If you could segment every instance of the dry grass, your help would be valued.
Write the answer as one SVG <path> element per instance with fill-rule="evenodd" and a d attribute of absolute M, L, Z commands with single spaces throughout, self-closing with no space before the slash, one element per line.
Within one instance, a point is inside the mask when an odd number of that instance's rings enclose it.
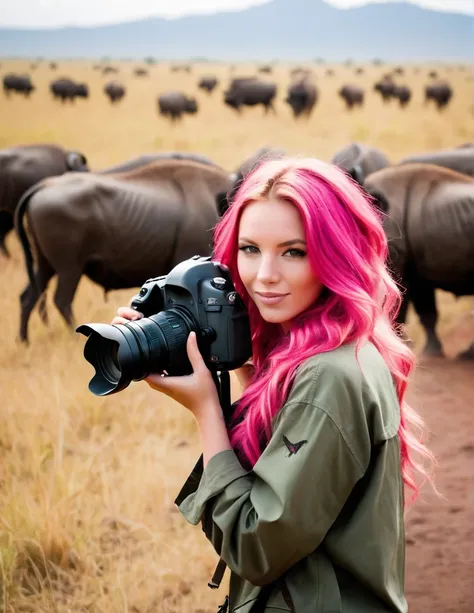
<path fill-rule="evenodd" d="M 183 408 L 137 383 L 115 397 L 98 399 L 86 390 L 91 369 L 82 356 L 83 338 L 68 332 L 49 298 L 50 328 L 44 328 L 35 312 L 31 318 L 31 347 L 20 347 L 15 340 L 18 323 L 18 297 L 26 281 L 23 260 L 14 236 L 7 241 L 14 257 L 9 261 L 0 260 L 2 331 L 0 362 L 1 409 L 0 414 L 0 612 L 162 613 L 212 611 L 224 598 L 226 584 L 215 594 L 206 587 L 217 558 L 201 531 L 186 524 L 172 503 L 200 451 L 194 420 Z M 316 67 L 322 98 L 309 122 L 294 123 L 280 91 L 276 116 L 263 117 L 260 109 L 246 109 L 240 118 L 222 104 L 222 85 L 210 96 L 199 91 L 200 114 L 174 126 L 156 116 L 156 97 L 160 92 L 176 88 L 195 94 L 198 75 L 215 72 L 228 82 L 228 66 L 197 65 L 192 75 L 170 73 L 167 65 L 152 67 L 148 78 L 132 77 L 133 64 L 121 64 L 121 73 L 111 77 L 125 82 L 128 96 L 114 109 L 101 91 L 108 78 L 92 71 L 92 63 L 60 62 L 60 70 L 53 72 L 44 64 L 32 73 L 37 90 L 29 101 L 19 97 L 1 100 L 0 147 L 23 143 L 54 142 L 85 152 L 92 168 L 102 168 L 141 153 L 159 150 L 200 151 L 231 170 L 262 144 L 280 145 L 290 152 L 312 154 L 327 160 L 349 141 L 358 140 L 380 146 L 393 161 L 412 152 L 455 145 L 473 139 L 472 86 L 466 73 L 454 68 L 446 75 L 454 85 L 455 97 L 443 114 L 422 105 L 422 90 L 430 66 L 399 80 L 414 86 L 414 100 L 405 112 L 394 105 L 387 106 L 370 90 L 365 108 L 347 114 L 335 93 L 343 80 L 371 85 L 388 67 L 368 67 L 365 76 L 355 76 L 353 69 L 337 67 L 337 77 L 324 77 L 325 67 Z M 118 306 L 127 302 L 131 292 L 114 292 L 105 304 L 101 290 L 84 279 L 79 286 L 74 306 L 77 321 L 110 321 Z M 447 294 L 438 293 L 442 307 L 439 330 L 449 353 L 462 349 L 449 343 L 451 329 L 469 323 L 470 299 L 455 301 Z M 90 83 L 91 99 L 64 106 L 51 100 L 47 85 L 52 78 L 65 74 Z M 288 82 L 288 67 L 279 66 L 274 77 L 283 88 Z M 423 336 L 412 315 L 409 330 L 419 348 Z M 27 70 L 27 63 L 4 62 L 2 72 Z M 255 74 L 255 66 L 239 66 L 234 74 Z"/>

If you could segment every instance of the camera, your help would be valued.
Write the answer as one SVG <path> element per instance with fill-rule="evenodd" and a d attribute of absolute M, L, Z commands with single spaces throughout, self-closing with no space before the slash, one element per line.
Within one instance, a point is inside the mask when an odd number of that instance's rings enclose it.
<path fill-rule="evenodd" d="M 207 366 L 213 373 L 232 370 L 243 365 L 252 354 L 248 313 L 240 297 L 236 292 L 226 268 L 206 257 L 196 255 L 173 268 L 167 275 L 147 280 L 132 300 L 131 307 L 143 313 L 144 318 L 118 325 L 96 323 L 80 325 L 75 331 L 88 337 L 84 349 L 84 358 L 94 366 L 96 372 L 89 384 L 89 390 L 100 397 L 124 390 L 132 381 L 142 380 L 150 374 L 165 371 L 170 375 L 181 376 L 193 372 L 185 348 L 190 331 L 195 331 L 199 349 Z"/>

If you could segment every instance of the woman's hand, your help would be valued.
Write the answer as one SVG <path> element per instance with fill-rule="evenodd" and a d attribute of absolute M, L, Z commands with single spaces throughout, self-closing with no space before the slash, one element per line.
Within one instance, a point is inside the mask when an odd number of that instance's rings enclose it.
<path fill-rule="evenodd" d="M 197 345 L 196 335 L 193 331 L 188 338 L 186 347 L 189 360 L 194 372 L 190 375 L 169 377 L 166 372 L 153 374 L 144 379 L 150 387 L 167 395 L 181 404 L 193 413 L 197 420 L 210 410 L 222 414 L 217 390 L 210 372 L 203 359 Z M 111 325 L 117 325 L 141 319 L 144 315 L 129 307 L 120 307 L 117 312 L 117 316 L 112 320 Z"/>
<path fill-rule="evenodd" d="M 212 411 L 221 413 L 218 393 L 210 372 L 205 363 L 198 348 L 195 332 L 191 332 L 188 337 L 186 347 L 189 360 L 193 370 L 192 375 L 176 376 L 171 377 L 164 374 L 152 374 L 144 380 L 154 389 L 164 393 L 181 404 L 193 413 L 198 422 L 204 414 Z"/>

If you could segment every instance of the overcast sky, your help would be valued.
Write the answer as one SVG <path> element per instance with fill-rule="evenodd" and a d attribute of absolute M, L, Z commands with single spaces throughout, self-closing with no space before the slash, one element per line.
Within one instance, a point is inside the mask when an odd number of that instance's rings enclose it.
<path fill-rule="evenodd" d="M 151 15 L 172 17 L 187 14 L 203 13 L 224 10 L 242 9 L 248 6 L 265 3 L 270 0 L 0 0 L 0 26 L 18 26 L 35 27 L 71 25 L 90 25 L 119 22 L 143 18 Z M 430 8 L 449 11 L 456 11 L 474 14 L 474 0 L 409 0 L 414 3 Z M 372 0 L 325 0 L 331 4 L 343 7 L 358 6 Z M 393 0 L 378 0 L 378 2 L 389 2 Z"/>

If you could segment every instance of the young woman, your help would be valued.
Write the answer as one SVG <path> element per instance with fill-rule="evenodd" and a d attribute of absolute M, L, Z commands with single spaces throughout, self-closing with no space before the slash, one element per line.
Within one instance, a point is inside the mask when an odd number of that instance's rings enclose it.
<path fill-rule="evenodd" d="M 149 376 L 148 384 L 173 398 L 195 414 L 204 452 L 175 502 L 191 524 L 200 523 L 221 559 L 213 579 L 218 585 L 226 565 L 231 570 L 229 596 L 221 609 L 243 613 L 262 611 L 291 611 L 295 613 L 370 613 L 407 611 L 404 586 L 405 557 L 404 488 L 417 495 L 416 471 L 426 478 L 427 472 L 413 460 L 412 451 L 429 460 L 433 457 L 409 429 L 412 424 L 422 426 L 421 418 L 404 401 L 408 377 L 414 366 L 414 356 L 398 335 L 393 322 L 401 301 L 399 290 L 386 268 L 387 244 L 379 214 L 358 186 L 338 168 L 313 159 L 283 159 L 264 162 L 244 180 L 230 207 L 215 230 L 215 259 L 228 267 L 234 284 L 249 310 L 253 348 L 253 366 L 240 372 L 245 387 L 229 424 L 225 423 L 213 380 L 199 353 L 194 333 L 189 336 L 187 348 L 194 374 L 185 377 Z M 137 312 L 122 307 L 112 324 L 137 317 Z"/>

